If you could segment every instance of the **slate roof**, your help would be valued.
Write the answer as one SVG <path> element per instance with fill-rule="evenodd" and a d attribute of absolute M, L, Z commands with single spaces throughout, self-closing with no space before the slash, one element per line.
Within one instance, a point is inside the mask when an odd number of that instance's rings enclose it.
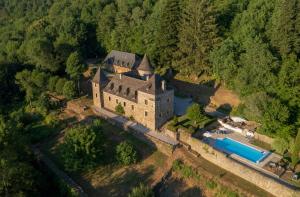
<path fill-rule="evenodd" d="M 148 59 L 146 54 L 145 54 L 141 62 L 137 68 L 137 70 L 146 71 L 153 72 L 153 68 L 152 68 L 150 63 Z"/>
<path fill-rule="evenodd" d="M 153 74 L 148 80 L 144 80 L 137 77 L 134 77 L 133 72 L 128 72 L 130 73 L 122 73 L 120 78 L 120 74 L 115 75 L 111 80 L 106 86 L 103 91 L 113 94 L 132 101 L 135 102 L 137 101 L 136 95 L 137 91 L 139 91 L 154 95 L 160 94 L 163 93 L 162 84 L 163 79 L 158 75 L 157 74 Z"/>
<path fill-rule="evenodd" d="M 156 74 L 153 74 L 149 79 L 147 82 L 147 84 L 140 89 L 140 91 L 150 94 L 156 95 L 162 93 L 163 91 L 162 86 L 163 80 L 160 75 Z"/>
<path fill-rule="evenodd" d="M 137 91 L 141 88 L 147 84 L 147 81 L 137 78 L 136 78 L 132 76 L 128 76 L 128 74 L 124 73 L 126 74 L 121 74 L 121 78 L 120 75 L 120 74 L 115 75 L 111 80 L 106 86 L 104 89 L 104 91 L 127 99 L 132 101 L 136 101 L 136 91 Z"/>
<path fill-rule="evenodd" d="M 139 58 L 136 54 L 124 52 L 113 50 L 106 56 L 105 60 L 104 58 L 104 63 L 110 66 L 115 65 L 116 65 L 129 68 L 132 69 L 139 65 L 140 61 L 141 63 L 140 56 Z"/>
<path fill-rule="evenodd" d="M 92 82 L 100 84 L 102 84 L 108 81 L 107 77 L 105 75 L 101 69 L 100 67 L 99 67 L 92 81 Z"/>

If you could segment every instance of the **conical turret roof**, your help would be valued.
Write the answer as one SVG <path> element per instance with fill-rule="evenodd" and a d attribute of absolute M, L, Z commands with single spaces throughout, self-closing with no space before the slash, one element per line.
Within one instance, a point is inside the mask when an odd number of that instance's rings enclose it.
<path fill-rule="evenodd" d="M 103 72 L 100 67 L 99 67 L 92 81 L 95 83 L 99 83 L 100 84 L 107 81 L 107 78 Z"/>
<path fill-rule="evenodd" d="M 137 70 L 146 71 L 153 72 L 153 68 L 151 66 L 146 54 L 145 54 L 140 64 L 137 68 Z"/>

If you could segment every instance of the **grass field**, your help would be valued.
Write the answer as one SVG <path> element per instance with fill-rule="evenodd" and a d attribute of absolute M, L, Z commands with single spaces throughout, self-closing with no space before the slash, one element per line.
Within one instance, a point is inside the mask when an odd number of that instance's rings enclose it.
<path fill-rule="evenodd" d="M 167 156 L 135 137 L 131 134 L 120 129 L 108 123 L 103 121 L 103 130 L 106 137 L 109 142 L 107 149 L 105 159 L 106 160 L 93 169 L 79 173 L 73 173 L 69 175 L 80 185 L 89 196 L 126 196 L 130 192 L 132 188 L 138 185 L 142 182 L 143 183 L 151 186 L 161 179 L 167 169 Z M 130 141 L 138 151 L 139 159 L 138 163 L 127 166 L 123 166 L 117 163 L 114 157 L 116 145 L 125 139 Z M 60 160 L 58 148 L 59 144 L 63 142 L 64 135 L 62 134 L 43 144 L 43 151 L 47 153 L 55 162 L 60 168 L 64 168 Z"/>

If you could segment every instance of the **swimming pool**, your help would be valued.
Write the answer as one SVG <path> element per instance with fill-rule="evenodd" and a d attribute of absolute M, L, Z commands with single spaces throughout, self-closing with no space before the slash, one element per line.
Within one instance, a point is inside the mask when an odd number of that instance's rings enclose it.
<path fill-rule="evenodd" d="M 235 154 L 252 162 L 257 163 L 258 163 L 263 159 L 270 153 L 266 151 L 261 151 L 259 150 L 242 143 L 241 143 L 230 138 L 217 138 L 214 147 L 228 154 Z"/>

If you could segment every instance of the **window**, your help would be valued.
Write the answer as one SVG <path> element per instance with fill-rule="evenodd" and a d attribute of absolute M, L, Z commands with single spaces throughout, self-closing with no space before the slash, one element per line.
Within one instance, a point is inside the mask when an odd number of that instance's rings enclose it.
<path fill-rule="evenodd" d="M 138 93 L 139 92 L 135 91 L 135 99 L 137 99 Z"/>
<path fill-rule="evenodd" d="M 97 92 L 95 95 L 97 99 Z"/>
<path fill-rule="evenodd" d="M 161 114 L 160 112 L 159 117 L 162 117 L 162 113 Z"/>
<path fill-rule="evenodd" d="M 128 87 L 126 90 L 126 94 L 129 95 L 130 91 L 130 89 Z"/>
<path fill-rule="evenodd" d="M 132 104 L 131 109 L 134 110 L 134 105 L 133 106 Z"/>
<path fill-rule="evenodd" d="M 145 112 L 145 116 L 148 116 L 148 112 L 146 110 Z"/>
<path fill-rule="evenodd" d="M 109 95 L 109 101 L 111 101 L 111 97 Z"/>
<path fill-rule="evenodd" d="M 97 87 L 97 84 L 95 82 L 95 87 Z"/>
<path fill-rule="evenodd" d="M 145 100 L 145 105 L 148 105 L 148 100 Z"/>
<path fill-rule="evenodd" d="M 122 90 L 122 86 L 120 84 L 119 89 L 118 91 L 121 92 Z"/>
<path fill-rule="evenodd" d="M 170 98 L 168 98 L 167 100 L 168 104 L 170 102 Z"/>
<path fill-rule="evenodd" d="M 111 83 L 110 88 L 112 91 L 114 88 L 114 83 Z"/>
<path fill-rule="evenodd" d="M 124 108 L 126 106 L 126 102 L 123 102 Z"/>
<path fill-rule="evenodd" d="M 117 98 L 116 101 L 117 105 L 119 102 Z"/>

